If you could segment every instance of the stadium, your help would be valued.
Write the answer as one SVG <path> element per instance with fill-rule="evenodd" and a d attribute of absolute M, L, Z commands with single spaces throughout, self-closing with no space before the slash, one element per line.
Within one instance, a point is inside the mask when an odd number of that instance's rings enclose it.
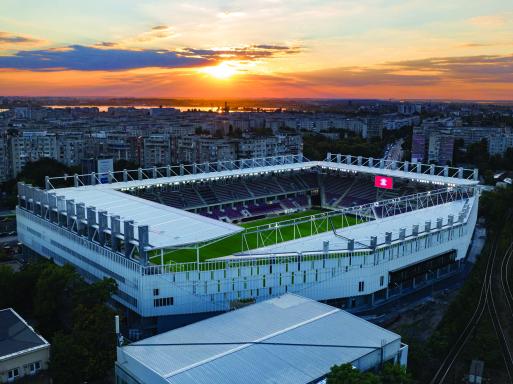
<path fill-rule="evenodd" d="M 329 154 L 324 161 L 309 161 L 301 155 L 150 168 L 115 172 L 46 178 L 45 190 L 18 183 L 17 225 L 19 238 L 27 250 L 61 264 L 70 263 L 89 281 L 112 277 L 119 284 L 115 300 L 124 307 L 129 318 L 142 329 L 162 331 L 209 316 L 290 292 L 353 311 L 379 304 L 429 282 L 459 271 L 470 244 L 477 217 L 479 193 L 477 170 Z"/>

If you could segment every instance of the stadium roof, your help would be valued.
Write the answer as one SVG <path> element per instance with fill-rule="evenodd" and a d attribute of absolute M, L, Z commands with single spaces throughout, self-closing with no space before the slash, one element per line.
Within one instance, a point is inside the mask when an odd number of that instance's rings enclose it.
<path fill-rule="evenodd" d="M 432 229 L 435 229 L 436 221 L 439 218 L 443 218 L 443 225 L 447 224 L 448 216 L 453 214 L 456 219 L 462 210 L 465 204 L 465 199 L 451 202 L 392 216 L 381 218 L 371 221 L 335 230 L 339 237 L 331 231 L 308 237 L 283 242 L 278 244 L 247 251 L 243 255 L 222 257 L 221 259 L 248 257 L 254 257 L 260 254 L 264 257 L 268 257 L 272 253 L 285 253 L 297 254 L 298 250 L 304 253 L 311 251 L 316 251 L 323 250 L 323 241 L 329 241 L 329 250 L 347 249 L 347 239 L 355 239 L 355 251 L 359 248 L 366 248 L 370 246 L 370 237 L 375 235 L 378 239 L 378 244 L 384 242 L 385 232 L 392 232 L 392 238 L 397 239 L 400 228 L 407 228 L 406 234 L 409 235 L 413 225 L 419 224 L 421 232 L 425 222 L 430 220 Z M 470 198 L 468 202 L 472 205 L 474 198 Z"/>
<path fill-rule="evenodd" d="M 216 239 L 242 231 L 241 227 L 161 204 L 108 188 L 98 188 L 102 186 L 87 186 L 76 188 L 66 188 L 55 190 L 58 195 L 63 196 L 67 199 L 72 199 L 77 203 L 83 203 L 87 206 L 94 206 L 98 211 L 107 211 L 110 216 L 118 215 L 123 220 L 134 220 L 136 225 L 149 225 L 149 243 L 152 248 L 156 249 L 168 247 L 176 247 L 199 243 Z M 120 232 L 124 232 L 123 225 Z M 137 239 L 137 230 L 134 235 Z"/>
<path fill-rule="evenodd" d="M 0 310 L 0 360 L 8 359 L 20 354 L 49 346 L 48 342 L 34 331 L 13 309 L 9 308 Z"/>
<path fill-rule="evenodd" d="M 477 185 L 480 181 L 470 179 L 451 177 L 447 177 L 440 175 L 433 175 L 425 173 L 407 172 L 403 171 L 403 170 L 364 166 L 360 165 L 347 164 L 325 161 L 318 161 L 319 165 L 326 168 L 357 172 L 358 173 L 364 173 L 387 176 L 397 178 L 402 178 L 419 180 L 442 185 L 447 184 L 451 184 L 455 186 Z"/>
<path fill-rule="evenodd" d="M 351 363 L 372 352 L 394 343 L 397 348 L 384 348 L 385 360 L 395 355 L 400 347 L 400 336 L 339 309 L 294 294 L 287 294 L 282 296 L 233 311 L 119 348 L 118 355 L 118 366 L 143 382 L 180 384 L 191 383 L 243 383 L 247 384 L 268 383 L 309 383 L 326 375 L 334 364 Z"/>
<path fill-rule="evenodd" d="M 442 176 L 365 166 L 354 165 L 327 161 L 305 161 L 293 163 L 270 165 L 192 174 L 136 180 L 54 189 L 55 193 L 69 199 L 73 199 L 76 204 L 83 203 L 87 206 L 94 206 L 99 211 L 107 211 L 109 216 L 119 216 L 123 220 L 134 220 L 136 225 L 149 225 L 149 243 L 151 248 L 156 249 L 181 247 L 208 242 L 243 231 L 241 227 L 147 200 L 121 192 L 123 190 L 189 182 L 213 180 L 229 177 L 239 177 L 256 175 L 265 173 L 307 169 L 318 167 L 329 169 L 335 169 L 347 172 L 356 172 L 419 180 L 438 184 L 457 185 L 475 185 L 477 181 L 467 179 Z M 137 230 L 134 237 L 138 238 Z M 121 230 L 123 234 L 123 225 Z"/>
<path fill-rule="evenodd" d="M 249 176 L 266 173 L 310 169 L 315 167 L 319 167 L 350 172 L 389 176 L 391 177 L 420 180 L 437 184 L 451 184 L 456 186 L 473 185 L 478 184 L 478 181 L 470 179 L 451 177 L 447 177 L 440 175 L 433 175 L 426 173 L 406 172 L 402 170 L 373 167 L 362 165 L 347 164 L 328 161 L 306 161 L 294 163 L 260 166 L 211 172 L 200 172 L 193 174 L 176 175 L 167 177 L 149 178 L 138 180 L 121 181 L 117 182 L 95 185 L 94 188 L 103 189 L 117 189 L 141 188 L 164 184 L 169 184 L 190 182 L 210 180 L 214 180 L 227 177 L 238 177 Z"/>

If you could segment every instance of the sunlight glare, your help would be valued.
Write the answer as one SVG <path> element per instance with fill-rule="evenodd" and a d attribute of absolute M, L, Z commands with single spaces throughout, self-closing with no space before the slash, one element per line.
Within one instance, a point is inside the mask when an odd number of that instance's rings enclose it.
<path fill-rule="evenodd" d="M 217 79 L 224 80 L 229 78 L 234 75 L 238 73 L 238 70 L 233 63 L 227 62 L 225 61 L 215 66 L 207 67 L 201 69 L 201 72 L 205 73 Z"/>

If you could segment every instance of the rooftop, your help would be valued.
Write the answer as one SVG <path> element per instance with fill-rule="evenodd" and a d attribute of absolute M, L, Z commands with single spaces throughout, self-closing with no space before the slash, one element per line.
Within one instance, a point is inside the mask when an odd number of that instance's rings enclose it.
<path fill-rule="evenodd" d="M 83 203 L 87 206 L 95 206 L 98 212 L 107 211 L 110 216 L 120 216 L 121 220 L 134 220 L 136 225 L 149 225 L 149 243 L 151 247 L 157 249 L 167 247 L 183 246 L 208 241 L 240 232 L 244 229 L 241 227 L 154 202 L 108 188 L 102 188 L 98 186 L 88 186 L 76 188 L 57 189 L 57 194 L 63 196 L 67 199 L 72 199 L 77 203 Z M 138 237 L 137 230 L 134 237 Z M 120 231 L 124 231 L 123 225 Z"/>
<path fill-rule="evenodd" d="M 339 309 L 293 294 L 287 294 L 282 296 L 233 311 L 122 347 L 118 352 L 118 365 L 145 382 L 162 383 L 242 383 L 248 384 L 268 382 L 279 383 L 308 383 L 324 376 L 334 364 L 353 362 L 359 358 L 392 343 L 400 344 L 400 336 Z"/>
<path fill-rule="evenodd" d="M 343 161 L 307 161 L 294 157 L 287 163 L 274 163 L 260 159 L 235 161 L 235 164 L 240 168 L 219 170 L 211 164 L 206 172 L 190 173 L 165 177 L 145 178 L 138 180 L 119 181 L 114 177 L 110 183 L 51 189 L 57 196 L 62 196 L 67 200 L 74 200 L 75 204 L 83 203 L 87 206 L 94 206 L 97 212 L 106 211 L 109 216 L 120 216 L 121 220 L 134 220 L 136 226 L 149 225 L 149 244 L 152 249 L 183 247 L 215 240 L 243 231 L 241 227 L 161 204 L 153 202 L 122 192 L 129 189 L 148 188 L 154 186 L 171 185 L 209 181 L 225 178 L 234 178 L 276 172 L 295 171 L 314 168 L 319 168 L 375 175 L 382 175 L 442 185 L 457 186 L 471 186 L 477 184 L 477 181 L 464 178 L 447 177 L 436 174 L 409 172 L 399 169 L 382 168 L 363 165 L 348 164 Z M 124 233 L 123 225 L 120 233 Z M 134 237 L 138 238 L 137 230 Z M 77 175 L 77 184 L 80 179 Z"/>
<path fill-rule="evenodd" d="M 44 338 L 39 335 L 11 308 L 10 308 L 0 310 L 0 361 L 6 359 L 13 357 L 17 355 L 44 347 L 49 346 L 49 344 Z"/>

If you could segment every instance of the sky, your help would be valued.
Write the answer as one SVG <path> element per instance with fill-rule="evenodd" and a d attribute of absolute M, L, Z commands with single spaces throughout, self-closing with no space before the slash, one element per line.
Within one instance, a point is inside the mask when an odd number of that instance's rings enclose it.
<path fill-rule="evenodd" d="M 513 0 L 359 0 L 319 1 L 293 0 L 210 1 L 146 0 L 0 0 L 0 95 L 23 96 L 104 96 L 127 97 L 244 98 L 281 97 L 292 98 L 357 98 L 513 100 Z"/>

